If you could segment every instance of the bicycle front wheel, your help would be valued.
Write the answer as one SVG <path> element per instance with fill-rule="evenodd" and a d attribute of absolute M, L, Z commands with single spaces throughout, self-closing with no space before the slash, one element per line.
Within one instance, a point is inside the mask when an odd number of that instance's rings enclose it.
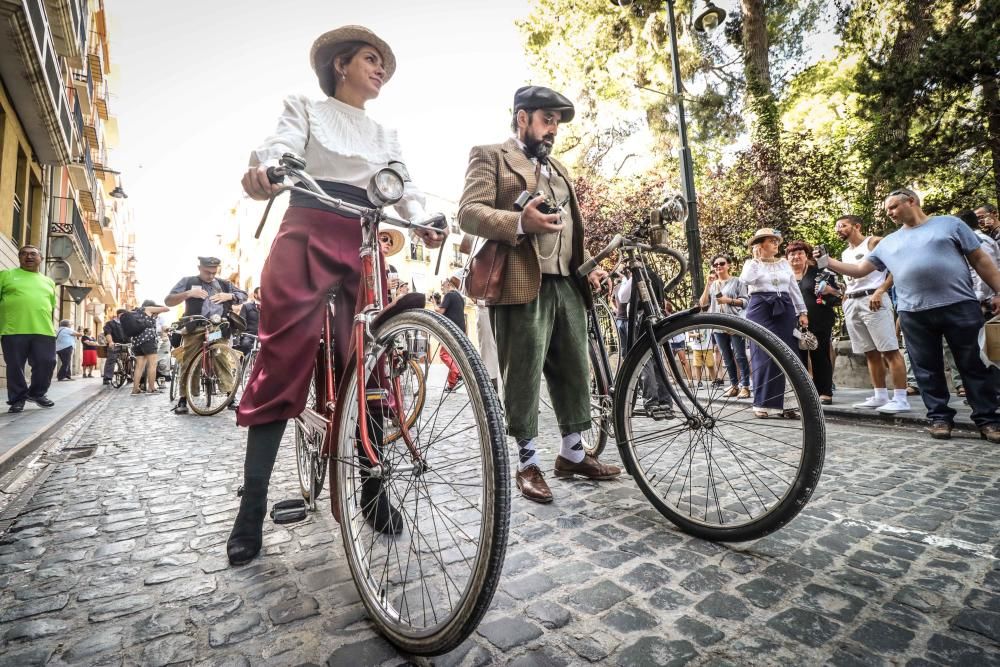
<path fill-rule="evenodd" d="M 335 489 L 348 563 L 369 616 L 390 641 L 408 653 L 433 656 L 454 649 L 474 630 L 490 604 L 500 576 L 508 536 L 510 482 L 501 408 L 484 366 L 467 337 L 452 322 L 426 310 L 408 310 L 393 316 L 378 326 L 361 377 L 367 388 L 365 426 L 381 461 L 375 466 L 363 455 L 359 442 L 358 372 L 351 368 L 343 379 L 338 400 L 336 463 L 332 467 L 331 489 Z M 408 420 L 410 405 L 398 388 L 414 380 L 422 364 L 411 365 L 413 339 L 426 340 L 430 371 L 423 376 L 425 400 L 411 422 L 392 443 L 386 442 L 385 433 Z M 457 371 L 465 383 L 457 388 L 445 377 Z"/>
<path fill-rule="evenodd" d="M 200 352 L 189 365 L 185 374 L 185 387 L 187 394 L 187 402 L 192 411 L 201 416 L 215 415 L 225 409 L 233 399 L 236 386 L 236 373 L 240 367 L 240 358 L 226 342 L 215 342 Z"/>
<path fill-rule="evenodd" d="M 122 387 L 130 376 L 128 375 L 127 368 L 127 363 L 120 358 L 116 362 L 113 372 L 112 381 L 113 387 L 118 388 Z"/>
<path fill-rule="evenodd" d="M 786 525 L 805 506 L 819 481 L 825 453 L 825 425 L 818 396 L 797 355 L 772 333 L 751 321 L 727 315 L 698 313 L 669 319 L 656 326 L 654 340 L 643 338 L 625 359 L 615 389 L 615 420 L 621 457 L 640 488 L 656 509 L 685 532 L 711 541 L 742 541 L 760 538 Z M 715 345 L 743 346 L 749 343 L 750 361 L 758 371 L 752 399 L 739 399 L 739 385 L 716 387 L 711 381 Z M 672 355 L 670 340 L 681 335 L 694 348 L 693 381 L 688 383 Z M 654 345 L 659 347 L 668 366 L 667 383 L 663 383 L 653 360 Z M 741 383 L 748 364 L 738 363 L 743 370 L 733 369 Z M 679 404 L 670 397 L 668 384 L 679 399 Z"/>

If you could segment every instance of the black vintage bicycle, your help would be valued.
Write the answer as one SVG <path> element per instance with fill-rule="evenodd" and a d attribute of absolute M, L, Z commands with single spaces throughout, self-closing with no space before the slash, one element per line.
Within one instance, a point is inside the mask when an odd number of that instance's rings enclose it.
<path fill-rule="evenodd" d="M 680 266 L 663 291 L 668 292 L 681 281 L 687 268 L 682 254 L 664 244 L 665 227 L 657 214 L 628 236 L 617 235 L 599 254 L 579 268 L 582 277 L 617 251 L 623 264 L 631 269 L 633 282 L 626 339 L 621 343 L 624 356 L 619 372 L 613 377 L 599 318 L 592 313 L 590 322 L 592 409 L 592 449 L 599 450 L 613 432 L 626 469 L 655 508 L 685 532 L 712 541 L 741 541 L 761 538 L 790 522 L 806 504 L 819 482 L 825 454 L 825 425 L 818 396 L 796 354 L 770 331 L 748 320 L 730 315 L 700 312 L 700 307 L 665 316 L 650 287 L 649 255 L 670 258 Z M 734 339 L 748 343 L 757 363 L 774 364 L 767 385 L 753 387 L 753 399 L 739 399 L 719 386 L 693 387 L 679 367 L 672 349 L 679 341 L 692 348 L 696 363 L 707 364 L 713 345 L 729 344 Z M 686 205 L 671 207 L 673 219 L 682 221 Z"/>

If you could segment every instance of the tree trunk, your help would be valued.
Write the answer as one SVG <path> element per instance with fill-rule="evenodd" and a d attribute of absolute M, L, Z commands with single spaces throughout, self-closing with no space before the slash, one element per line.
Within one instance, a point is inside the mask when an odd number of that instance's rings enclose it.
<path fill-rule="evenodd" d="M 782 169 L 780 143 L 780 117 L 772 88 L 769 60 L 769 41 L 764 0 L 740 0 L 743 20 L 742 43 L 747 96 L 747 107 L 751 115 L 751 130 L 752 152 L 759 167 L 759 179 L 753 186 L 752 196 L 759 226 L 777 228 L 787 232 L 789 226 L 782 191 Z"/>
<path fill-rule="evenodd" d="M 880 206 L 880 198 L 887 192 L 887 188 L 905 185 L 905 183 L 888 183 L 887 179 L 892 170 L 891 166 L 904 158 L 907 152 L 911 116 L 907 111 L 913 99 L 914 85 L 901 83 L 907 79 L 899 75 L 906 71 L 916 62 L 932 28 L 934 2 L 907 2 L 904 15 L 899 17 L 898 28 L 893 45 L 882 69 L 883 85 L 881 97 L 877 103 L 874 125 L 868 138 L 872 159 L 867 174 L 864 206 L 873 212 Z"/>

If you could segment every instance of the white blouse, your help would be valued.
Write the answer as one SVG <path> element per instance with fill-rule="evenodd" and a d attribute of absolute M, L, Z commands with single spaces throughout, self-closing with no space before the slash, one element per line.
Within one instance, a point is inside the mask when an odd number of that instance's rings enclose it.
<path fill-rule="evenodd" d="M 275 132 L 250 154 L 250 166 L 264 165 L 276 166 L 281 156 L 288 151 L 305 159 L 307 172 L 316 180 L 335 181 L 365 189 L 375 172 L 388 166 L 391 161 L 404 162 L 396 131 L 382 126 L 367 116 L 365 110 L 351 106 L 331 97 L 321 101 L 310 99 L 302 95 L 293 95 L 284 99 L 284 107 Z M 424 194 L 410 182 L 406 182 L 403 197 L 394 207 L 403 217 L 414 220 L 426 218 Z"/>
<path fill-rule="evenodd" d="M 783 258 L 774 262 L 765 262 L 758 259 L 751 259 L 745 262 L 741 275 L 740 280 L 747 288 L 749 295 L 758 292 L 770 292 L 787 293 L 792 300 L 796 313 L 800 315 L 806 313 L 807 309 L 793 271 L 787 260 Z"/>

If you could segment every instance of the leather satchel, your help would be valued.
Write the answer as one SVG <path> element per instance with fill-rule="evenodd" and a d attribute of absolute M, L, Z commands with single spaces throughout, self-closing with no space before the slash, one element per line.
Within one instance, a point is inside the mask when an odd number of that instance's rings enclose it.
<path fill-rule="evenodd" d="M 473 299 L 485 301 L 488 306 L 494 304 L 501 298 L 507 261 L 510 248 L 508 244 L 493 240 L 485 240 L 479 250 L 472 255 L 467 269 L 464 284 L 465 295 Z"/>

